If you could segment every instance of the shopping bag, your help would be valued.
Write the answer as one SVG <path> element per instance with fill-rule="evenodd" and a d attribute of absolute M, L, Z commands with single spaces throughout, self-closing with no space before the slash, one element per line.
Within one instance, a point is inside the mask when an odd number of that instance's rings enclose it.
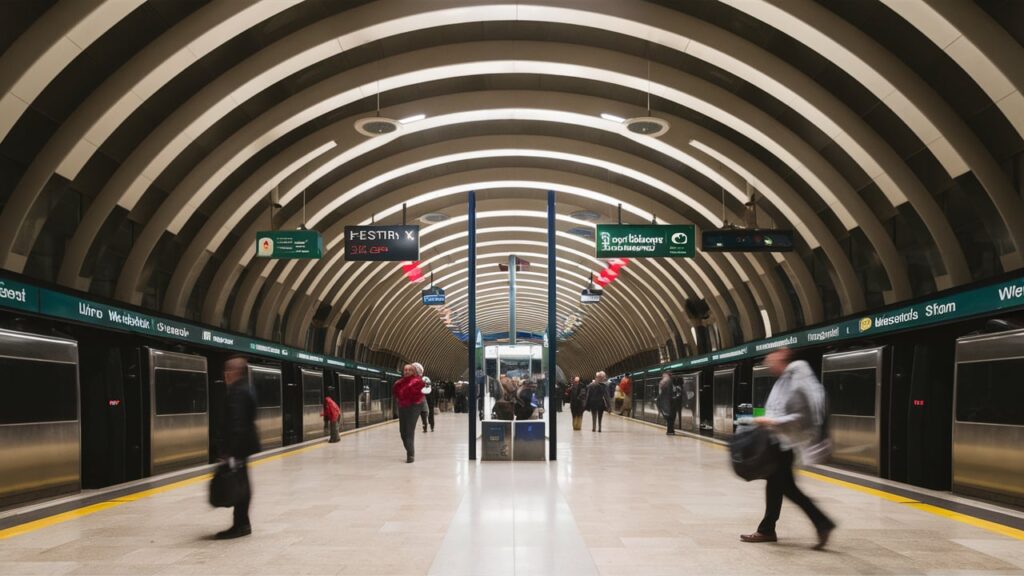
<path fill-rule="evenodd" d="M 223 462 L 217 466 L 211 482 L 209 496 L 210 504 L 215 507 L 232 507 L 244 498 L 248 490 L 248 484 L 240 468 L 232 468 L 228 462 Z"/>
<path fill-rule="evenodd" d="M 730 450 L 732 466 L 737 475 L 746 480 L 765 479 L 772 475 L 778 467 L 781 457 L 781 449 L 769 430 L 761 426 L 740 426 L 730 442 Z"/>

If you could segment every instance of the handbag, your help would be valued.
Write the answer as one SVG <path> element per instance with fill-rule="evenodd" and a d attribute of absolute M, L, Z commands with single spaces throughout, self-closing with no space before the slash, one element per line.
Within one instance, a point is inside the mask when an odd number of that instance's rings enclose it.
<path fill-rule="evenodd" d="M 242 472 L 242 467 L 232 468 L 228 462 L 222 462 L 217 467 L 210 484 L 209 498 L 211 506 L 218 507 L 232 507 L 247 496 L 249 489 L 248 483 Z"/>
<path fill-rule="evenodd" d="M 778 443 L 767 428 L 760 426 L 751 426 L 741 425 L 731 440 L 729 446 L 732 466 L 737 475 L 746 480 L 765 479 L 772 475 L 778 467 L 781 459 L 781 450 Z"/>

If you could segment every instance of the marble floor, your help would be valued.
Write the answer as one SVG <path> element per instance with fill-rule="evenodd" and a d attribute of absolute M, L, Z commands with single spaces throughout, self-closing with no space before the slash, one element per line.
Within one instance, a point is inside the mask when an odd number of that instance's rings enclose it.
<path fill-rule="evenodd" d="M 840 524 L 827 551 L 812 551 L 815 535 L 807 519 L 788 502 L 784 505 L 777 544 L 743 544 L 737 535 L 754 530 L 763 507 L 763 482 L 745 483 L 732 474 L 724 448 L 689 438 L 665 436 L 659 429 L 614 417 L 606 418 L 603 433 L 572 432 L 566 412 L 559 424 L 559 460 L 552 463 L 466 462 L 466 415 L 438 415 L 436 433 L 418 433 L 416 463 L 406 464 L 396 424 L 345 436 L 339 444 L 327 444 L 253 465 L 253 535 L 234 541 L 214 541 L 209 536 L 230 524 L 230 510 L 209 508 L 203 481 L 172 489 L 0 541 L 0 574 L 213 574 L 494 575 L 861 574 L 1024 574 L 1024 542 L 892 501 L 811 478 L 799 478 L 802 487 Z"/>

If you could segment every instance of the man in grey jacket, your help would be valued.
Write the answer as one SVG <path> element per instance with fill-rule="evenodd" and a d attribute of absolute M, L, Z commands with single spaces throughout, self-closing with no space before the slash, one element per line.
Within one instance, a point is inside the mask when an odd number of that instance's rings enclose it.
<path fill-rule="evenodd" d="M 794 452 L 800 455 L 802 464 L 814 464 L 824 459 L 829 453 L 828 439 L 822 433 L 826 415 L 824 390 L 806 361 L 792 361 L 792 352 L 789 348 L 776 351 L 766 357 L 765 364 L 771 373 L 778 377 L 766 402 L 765 416 L 753 419 L 755 424 L 769 427 L 779 444 L 781 454 L 778 468 L 767 480 L 765 514 L 755 534 L 740 535 L 742 542 L 777 542 L 776 524 L 780 514 L 783 495 L 795 503 L 807 514 L 816 528 L 818 539 L 817 549 L 823 549 L 836 525 L 796 485 L 793 473 Z"/>

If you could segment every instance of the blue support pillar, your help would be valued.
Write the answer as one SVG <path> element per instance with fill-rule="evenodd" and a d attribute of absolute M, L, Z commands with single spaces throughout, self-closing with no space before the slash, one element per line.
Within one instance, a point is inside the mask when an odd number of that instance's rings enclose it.
<path fill-rule="evenodd" d="M 476 460 L 476 443 L 478 388 L 480 382 L 476 373 L 484 367 L 477 367 L 477 344 L 476 307 L 476 200 L 474 191 L 470 191 L 468 195 L 468 316 L 467 342 L 468 364 L 468 384 L 469 388 L 468 399 L 468 457 L 471 461 Z"/>
<path fill-rule="evenodd" d="M 547 216 L 548 236 L 548 306 L 547 313 L 548 327 L 547 331 L 549 344 L 547 372 L 548 380 L 550 424 L 549 435 L 549 459 L 553 461 L 557 459 L 557 413 L 554 396 L 557 386 L 557 367 L 556 357 L 558 337 L 556 307 L 557 295 L 556 272 L 557 268 L 556 257 L 556 239 L 555 192 L 548 190 L 548 212 Z"/>

